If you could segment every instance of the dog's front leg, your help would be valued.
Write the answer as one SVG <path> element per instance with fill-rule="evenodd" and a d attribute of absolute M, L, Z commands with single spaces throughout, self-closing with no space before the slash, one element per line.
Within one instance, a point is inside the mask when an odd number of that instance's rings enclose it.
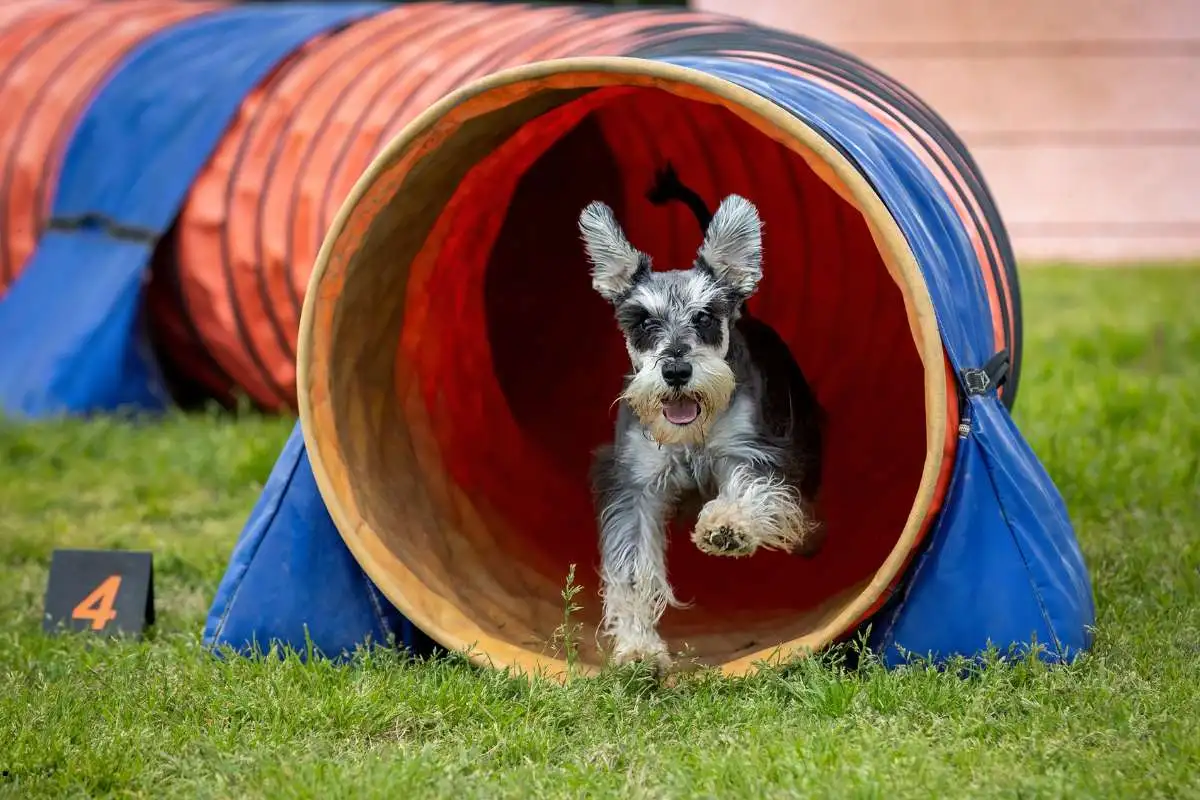
<path fill-rule="evenodd" d="M 648 487 L 635 489 L 627 487 L 622 491 L 611 493 L 601 515 L 601 577 L 603 592 L 603 624 L 605 631 L 613 640 L 613 656 L 618 665 L 640 660 L 649 662 L 662 671 L 671 664 L 667 647 L 657 630 L 657 625 L 667 605 L 679 605 L 667 580 L 665 560 L 665 518 L 669 509 L 667 501 Z"/>
<path fill-rule="evenodd" d="M 718 471 L 719 492 L 702 509 L 692 534 L 692 541 L 701 551 L 713 555 L 740 557 L 752 555 L 758 548 L 775 549 L 795 552 L 803 547 L 816 530 L 817 526 L 798 490 L 787 482 L 782 475 L 768 468 L 741 462 Z"/>

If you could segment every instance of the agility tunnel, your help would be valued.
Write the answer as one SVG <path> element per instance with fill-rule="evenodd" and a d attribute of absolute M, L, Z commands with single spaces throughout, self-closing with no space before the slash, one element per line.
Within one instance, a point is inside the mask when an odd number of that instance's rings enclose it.
<path fill-rule="evenodd" d="M 300 419 L 246 524 L 211 608 L 204 642 L 238 651 L 275 642 L 334 655 L 393 636 L 414 649 L 466 649 L 478 663 L 560 673 L 566 665 L 552 643 L 563 616 L 562 587 L 575 564 L 582 667 L 600 667 L 597 534 L 586 477 L 591 451 L 607 439 L 627 358 L 609 307 L 592 291 L 575 219 L 596 198 L 612 206 L 633 243 L 665 267 L 689 265 L 702 236 L 689 209 L 647 199 L 655 174 L 667 164 L 712 207 L 733 191 L 752 199 L 764 217 L 765 279 L 750 308 L 786 340 L 826 414 L 819 511 L 829 530 L 825 547 L 811 560 L 764 552 L 740 561 L 701 555 L 687 539 L 687 520 L 672 527 L 668 577 L 689 608 L 669 610 L 660 627 L 672 649 L 736 675 L 765 659 L 820 649 L 869 627 L 869 642 L 892 664 L 912 653 L 940 658 L 1039 642 L 1047 659 L 1065 660 L 1090 646 L 1091 584 L 1060 495 L 1010 417 L 1021 367 L 1020 291 L 1004 227 L 981 175 L 958 138 L 918 97 L 858 59 L 810 40 L 712 14 L 468 3 L 212 7 L 133 44 L 80 111 L 46 200 L 45 228 L 0 305 L 0 377 L 4 406 L 35 413 L 163 406 L 163 372 L 219 395 L 244 391 L 264 408 L 299 408 Z"/>

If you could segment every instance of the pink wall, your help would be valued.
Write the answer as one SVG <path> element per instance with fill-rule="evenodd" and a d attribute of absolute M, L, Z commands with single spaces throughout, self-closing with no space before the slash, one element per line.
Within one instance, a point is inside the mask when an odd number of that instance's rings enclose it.
<path fill-rule="evenodd" d="M 947 119 L 969 145 L 999 203 L 1019 258 L 1026 260 L 1064 259 L 1112 262 L 1200 258 L 1200 0 L 774 0 L 692 0 L 695 8 L 735 15 L 816 38 L 856 54 L 908 85 Z"/>

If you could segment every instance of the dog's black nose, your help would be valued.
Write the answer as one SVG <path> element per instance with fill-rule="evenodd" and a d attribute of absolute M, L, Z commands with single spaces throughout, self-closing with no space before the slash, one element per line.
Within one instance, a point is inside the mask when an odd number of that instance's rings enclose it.
<path fill-rule="evenodd" d="M 692 365 L 686 360 L 672 358 L 666 361 L 661 368 L 663 378 L 669 387 L 676 389 L 683 387 L 690 379 L 692 375 Z"/>

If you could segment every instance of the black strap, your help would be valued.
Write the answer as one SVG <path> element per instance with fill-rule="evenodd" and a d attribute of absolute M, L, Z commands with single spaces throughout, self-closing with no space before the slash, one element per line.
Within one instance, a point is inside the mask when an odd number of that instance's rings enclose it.
<path fill-rule="evenodd" d="M 154 245 L 161 237 L 161 233 L 151 229 L 125 225 L 102 215 L 92 212 L 72 217 L 54 217 L 47 223 L 47 229 L 57 231 L 70 231 L 88 228 L 104 230 L 112 238 L 139 242 Z"/>
<path fill-rule="evenodd" d="M 982 368 L 970 368 L 962 370 L 962 377 L 967 393 L 971 395 L 982 395 L 1000 386 L 1006 381 L 1010 367 L 1010 357 L 1007 349 L 1003 349 L 991 357 Z"/>

